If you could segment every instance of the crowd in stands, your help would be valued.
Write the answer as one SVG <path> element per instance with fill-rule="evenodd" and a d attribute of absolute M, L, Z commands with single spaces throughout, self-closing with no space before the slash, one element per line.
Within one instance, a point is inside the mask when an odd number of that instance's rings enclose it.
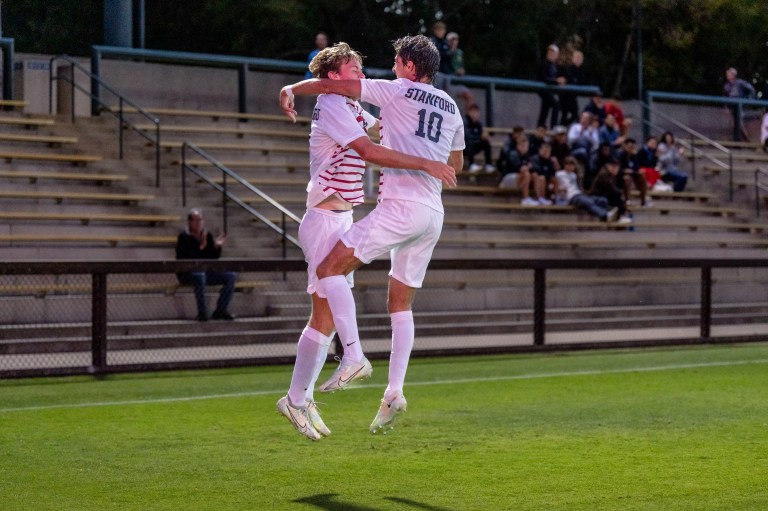
<path fill-rule="evenodd" d="M 480 120 L 479 106 L 473 104 L 467 111 L 465 126 L 465 158 L 470 174 L 499 172 L 499 188 L 519 190 L 522 204 L 528 206 L 567 204 L 586 211 L 605 222 L 631 223 L 632 191 L 637 189 L 640 207 L 653 207 L 648 195 L 649 190 L 683 192 L 687 183 L 687 174 L 679 168 L 683 152 L 670 131 L 659 137 L 650 135 L 641 146 L 629 133 L 630 122 L 616 102 L 604 102 L 601 96 L 595 96 L 570 126 L 556 125 L 551 131 L 542 125 L 527 133 L 523 126 L 515 126 L 507 137 L 493 165 L 491 158 L 491 144 Z M 475 161 L 478 154 L 484 154 L 483 165 Z"/>

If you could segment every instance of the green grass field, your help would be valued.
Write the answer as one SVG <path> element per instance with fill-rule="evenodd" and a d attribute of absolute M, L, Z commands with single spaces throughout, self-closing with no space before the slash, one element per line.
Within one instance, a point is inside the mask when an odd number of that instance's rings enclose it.
<path fill-rule="evenodd" d="M 275 409 L 275 402 L 287 390 L 291 368 L 277 367 L 114 376 L 102 381 L 80 378 L 0 381 L 0 510 L 33 510 L 431 510 L 768 510 L 768 344 L 744 345 L 412 360 L 406 385 L 409 409 L 389 435 L 371 435 L 366 428 L 376 412 L 386 378 L 386 363 L 375 364 L 374 377 L 365 386 L 321 397 L 323 417 L 334 434 L 318 443 L 303 439 Z"/>

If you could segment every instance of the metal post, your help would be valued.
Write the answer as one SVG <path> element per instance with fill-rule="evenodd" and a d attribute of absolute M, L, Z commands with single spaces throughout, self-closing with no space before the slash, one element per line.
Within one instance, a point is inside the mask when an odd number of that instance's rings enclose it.
<path fill-rule="evenodd" d="M 733 155 L 731 150 L 729 153 L 729 202 L 733 202 Z"/>
<path fill-rule="evenodd" d="M 494 116 L 495 94 L 495 86 L 492 82 L 486 86 L 486 126 L 490 127 L 494 127 Z"/>
<path fill-rule="evenodd" d="M 74 63 L 70 63 L 70 92 L 71 96 L 70 101 L 71 101 L 70 105 L 71 115 L 71 124 L 75 124 L 75 67 Z"/>
<path fill-rule="evenodd" d="M 760 218 L 760 214 L 759 185 L 759 169 L 756 169 L 754 176 L 755 198 L 755 206 L 756 216 Z"/>
<path fill-rule="evenodd" d="M 238 70 L 238 104 L 239 112 L 243 113 L 247 113 L 247 84 L 248 64 L 243 63 Z M 248 119 L 240 119 L 241 122 L 246 122 Z"/>
<path fill-rule="evenodd" d="M 160 128 L 160 124 L 158 121 L 156 124 L 156 140 L 155 155 L 156 177 L 156 187 L 160 187 L 160 147 L 161 137 Z"/>
<path fill-rule="evenodd" d="M 124 155 L 123 150 L 123 133 L 124 129 L 123 106 L 123 98 L 121 95 L 119 98 L 119 112 L 118 116 L 119 122 L 119 159 L 122 160 Z"/>
<path fill-rule="evenodd" d="M 741 102 L 739 102 L 733 107 L 734 115 L 734 122 L 733 141 L 741 141 L 741 127 L 742 123 L 743 107 Z"/>
<path fill-rule="evenodd" d="M 227 177 L 226 173 L 222 169 L 223 183 L 222 204 L 223 214 L 223 228 L 225 236 L 228 232 L 228 226 L 227 203 Z"/>
<path fill-rule="evenodd" d="M 712 308 L 711 299 L 712 301 L 712 269 L 708 266 L 703 266 L 701 269 L 701 301 L 700 324 L 700 336 L 703 341 L 706 341 L 710 340 L 710 332 Z"/>
<path fill-rule="evenodd" d="M 92 362 L 90 370 L 94 373 L 98 374 L 104 372 L 107 366 L 107 274 L 92 274 Z"/>
<path fill-rule="evenodd" d="M 181 152 L 182 152 L 181 168 L 182 198 L 182 206 L 186 208 L 186 176 L 185 178 L 186 172 L 186 152 L 187 144 L 183 143 Z"/>
<path fill-rule="evenodd" d="M 99 80 L 100 70 L 101 52 L 92 45 L 91 62 L 91 71 L 92 75 L 91 82 L 91 116 L 97 116 L 100 114 L 100 85 Z"/>
<path fill-rule="evenodd" d="M 14 65 L 13 66 L 14 52 L 14 39 L 4 38 L 2 66 L 3 72 L 3 78 L 2 93 L 3 99 L 9 100 L 13 99 Z"/>
<path fill-rule="evenodd" d="M 534 271 L 534 296 L 533 329 L 534 345 L 539 346 L 543 346 L 545 342 L 545 269 L 537 267 Z"/>
<path fill-rule="evenodd" d="M 696 156 L 695 139 L 692 133 L 691 135 L 690 141 L 691 153 L 692 176 L 692 177 L 695 181 L 696 177 Z"/>

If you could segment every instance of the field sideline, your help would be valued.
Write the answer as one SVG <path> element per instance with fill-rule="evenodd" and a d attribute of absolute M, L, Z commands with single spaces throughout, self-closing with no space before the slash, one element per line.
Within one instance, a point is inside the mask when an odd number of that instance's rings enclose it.
<path fill-rule="evenodd" d="M 301 438 L 275 410 L 275 401 L 285 393 L 291 375 L 289 366 L 111 376 L 101 382 L 85 377 L 0 381 L 0 507 L 4 510 L 311 510 L 316 509 L 362 511 L 387 510 L 677 510 L 768 509 L 768 343 L 660 349 L 620 350 L 559 354 L 413 359 L 406 384 L 409 409 L 392 433 L 373 436 L 367 430 L 386 382 L 386 363 L 374 364 L 374 377 L 365 385 L 328 396 L 317 394 L 332 435 L 317 444 Z"/>

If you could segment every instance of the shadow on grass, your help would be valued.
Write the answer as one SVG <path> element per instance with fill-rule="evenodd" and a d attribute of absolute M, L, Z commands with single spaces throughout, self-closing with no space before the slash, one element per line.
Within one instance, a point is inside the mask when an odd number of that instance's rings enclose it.
<path fill-rule="evenodd" d="M 292 502 L 309 504 L 328 511 L 378 511 L 378 508 L 365 505 L 359 505 L 344 501 L 337 500 L 338 494 L 319 494 L 293 500 Z M 396 497 L 384 497 L 388 500 L 406 506 L 402 509 L 408 508 L 419 509 L 429 511 L 453 511 L 447 508 L 435 506 L 412 500 Z"/>

